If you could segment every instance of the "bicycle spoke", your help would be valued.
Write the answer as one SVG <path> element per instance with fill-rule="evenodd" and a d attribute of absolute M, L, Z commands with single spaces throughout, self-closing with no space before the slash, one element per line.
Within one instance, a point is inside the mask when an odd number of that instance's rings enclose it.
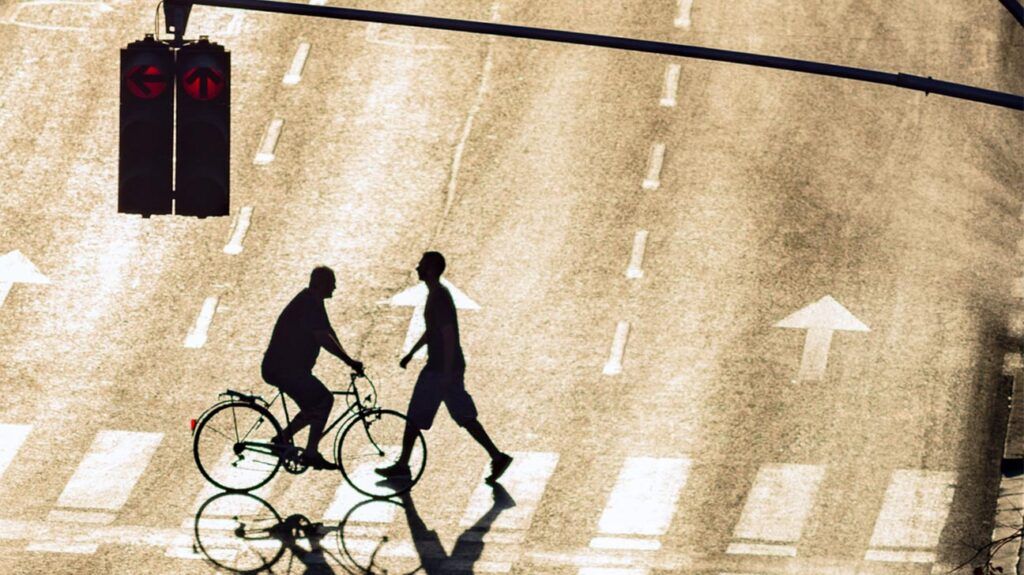
<path fill-rule="evenodd" d="M 230 441 L 231 437 L 210 425 L 205 426 L 206 431 L 207 430 L 212 431 Z"/>

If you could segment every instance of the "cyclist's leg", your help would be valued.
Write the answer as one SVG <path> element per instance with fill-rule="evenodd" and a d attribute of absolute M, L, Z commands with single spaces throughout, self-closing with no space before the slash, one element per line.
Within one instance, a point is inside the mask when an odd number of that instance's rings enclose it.
<path fill-rule="evenodd" d="M 323 429 L 333 406 L 334 397 L 322 383 L 310 373 L 282 373 L 264 368 L 263 377 L 271 385 L 277 387 L 297 404 L 299 410 L 282 432 L 280 439 L 288 440 L 308 425 L 310 426 L 309 440 L 307 444 L 307 451 L 311 449 L 315 451 L 322 435 Z"/>

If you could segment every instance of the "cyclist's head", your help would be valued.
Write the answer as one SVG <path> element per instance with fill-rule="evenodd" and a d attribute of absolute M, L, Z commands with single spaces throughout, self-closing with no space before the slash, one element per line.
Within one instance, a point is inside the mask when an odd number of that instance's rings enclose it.
<path fill-rule="evenodd" d="M 335 275 L 331 269 L 325 266 L 319 266 L 312 271 L 310 277 L 309 286 L 310 290 L 315 292 L 326 298 L 330 298 L 336 286 Z"/>
<path fill-rule="evenodd" d="M 446 264 L 444 257 L 441 253 L 434 251 L 429 251 L 424 253 L 419 264 L 416 269 L 421 280 L 436 279 L 440 277 L 445 270 Z"/>

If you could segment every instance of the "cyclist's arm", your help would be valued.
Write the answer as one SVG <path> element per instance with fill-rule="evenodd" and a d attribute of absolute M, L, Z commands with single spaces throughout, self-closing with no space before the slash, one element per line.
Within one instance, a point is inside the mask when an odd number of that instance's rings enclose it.
<path fill-rule="evenodd" d="M 324 330 L 320 329 L 313 332 L 315 338 L 318 344 L 329 352 L 337 357 L 350 366 L 354 370 L 359 371 L 356 364 L 360 363 L 354 360 L 347 354 L 338 340 L 335 333 L 331 330 Z"/>

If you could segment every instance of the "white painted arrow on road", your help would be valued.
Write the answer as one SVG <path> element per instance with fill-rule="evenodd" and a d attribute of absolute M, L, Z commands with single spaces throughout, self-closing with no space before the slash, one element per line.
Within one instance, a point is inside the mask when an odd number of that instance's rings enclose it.
<path fill-rule="evenodd" d="M 401 306 L 414 307 L 413 313 L 407 333 L 402 353 L 406 354 L 425 331 L 425 323 L 423 313 L 428 291 L 426 283 L 420 282 L 418 284 L 403 291 L 382 302 L 394 306 Z M 446 279 L 442 277 L 441 282 L 451 293 L 456 309 L 480 310 L 480 306 Z M 426 355 L 425 347 L 420 349 L 414 357 L 416 359 L 423 359 Z"/>
<path fill-rule="evenodd" d="M 867 332 L 871 330 L 831 296 L 827 295 L 816 302 L 805 307 L 776 323 L 773 327 L 797 329 L 806 329 L 807 332 L 799 374 L 799 380 L 820 381 L 823 377 L 826 369 L 832 334 L 837 330 Z"/>
<path fill-rule="evenodd" d="M 14 250 L 0 257 L 0 306 L 1 308 L 14 283 L 25 283 L 48 284 L 52 282 L 44 275 L 18 250 Z"/>

